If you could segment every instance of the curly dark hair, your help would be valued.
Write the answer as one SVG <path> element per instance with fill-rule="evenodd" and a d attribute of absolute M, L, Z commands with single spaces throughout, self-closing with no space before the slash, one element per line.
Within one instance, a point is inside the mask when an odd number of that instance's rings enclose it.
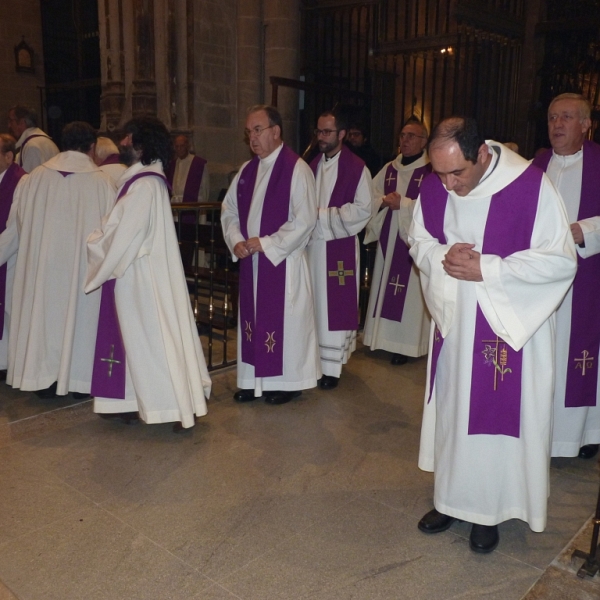
<path fill-rule="evenodd" d="M 156 160 L 160 160 L 165 168 L 169 163 L 171 159 L 173 151 L 170 135 L 165 125 L 158 118 L 146 116 L 132 119 L 124 126 L 124 134 L 132 134 L 132 145 L 135 150 L 142 152 L 141 159 L 142 165 L 148 165 Z"/>
<path fill-rule="evenodd" d="M 89 123 L 81 121 L 75 121 L 66 125 L 62 131 L 62 147 L 63 151 L 67 151 L 72 150 L 87 153 L 90 151 L 92 144 L 96 143 L 97 133 Z"/>

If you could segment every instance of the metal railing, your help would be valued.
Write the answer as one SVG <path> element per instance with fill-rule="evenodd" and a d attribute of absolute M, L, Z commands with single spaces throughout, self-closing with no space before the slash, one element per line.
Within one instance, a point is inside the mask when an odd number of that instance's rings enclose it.
<path fill-rule="evenodd" d="M 239 289 L 239 275 L 238 264 L 233 262 L 223 238 L 220 220 L 221 203 L 172 203 L 172 210 L 191 304 L 209 371 L 237 364 L 237 320 Z M 375 258 L 376 244 L 364 247 L 361 259 L 361 273 L 359 293 L 360 325 L 364 325 Z"/>
<path fill-rule="evenodd" d="M 237 266 L 232 260 L 223 238 L 220 221 L 221 203 L 175 203 L 171 205 L 192 307 L 209 370 L 214 370 L 236 364 L 237 309 L 239 280 Z"/>

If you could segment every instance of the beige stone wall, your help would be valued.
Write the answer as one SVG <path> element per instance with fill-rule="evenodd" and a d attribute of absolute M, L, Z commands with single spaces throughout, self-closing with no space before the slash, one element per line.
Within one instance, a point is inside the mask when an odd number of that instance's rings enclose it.
<path fill-rule="evenodd" d="M 44 85 L 43 64 L 42 30 L 41 25 L 40 0 L 0 1 L 0 132 L 6 132 L 6 114 L 9 107 L 18 103 L 33 105 L 40 113 L 40 95 L 38 87 Z M 34 49 L 35 74 L 16 72 L 15 65 L 14 46 L 21 42 L 23 36 L 30 47 Z"/>

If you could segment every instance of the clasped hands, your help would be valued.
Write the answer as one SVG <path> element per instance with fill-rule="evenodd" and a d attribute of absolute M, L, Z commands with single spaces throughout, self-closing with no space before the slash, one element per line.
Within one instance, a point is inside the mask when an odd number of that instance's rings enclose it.
<path fill-rule="evenodd" d="M 263 252 L 259 237 L 252 237 L 247 240 L 242 242 L 238 242 L 235 246 L 233 250 L 234 255 L 238 258 L 242 259 L 252 255 L 258 252 Z"/>
<path fill-rule="evenodd" d="M 442 264 L 445 271 L 450 276 L 460 280 L 472 281 L 479 282 L 483 281 L 480 265 L 480 253 L 473 250 L 475 244 L 459 243 L 455 243 L 446 254 Z"/>
<path fill-rule="evenodd" d="M 391 209 L 389 210 L 399 210 L 401 201 L 401 195 L 394 191 L 390 193 L 383 196 L 382 201 L 382 205 Z"/>

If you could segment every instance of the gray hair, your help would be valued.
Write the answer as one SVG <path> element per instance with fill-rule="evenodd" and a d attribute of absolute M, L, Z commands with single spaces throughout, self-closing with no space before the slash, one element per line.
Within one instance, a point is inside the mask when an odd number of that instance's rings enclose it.
<path fill-rule="evenodd" d="M 549 106 L 548 111 L 549 113 L 554 103 L 561 100 L 574 100 L 579 102 L 579 106 L 580 120 L 582 121 L 591 118 L 591 104 L 587 98 L 580 94 L 574 93 L 564 93 L 553 98 Z"/>

